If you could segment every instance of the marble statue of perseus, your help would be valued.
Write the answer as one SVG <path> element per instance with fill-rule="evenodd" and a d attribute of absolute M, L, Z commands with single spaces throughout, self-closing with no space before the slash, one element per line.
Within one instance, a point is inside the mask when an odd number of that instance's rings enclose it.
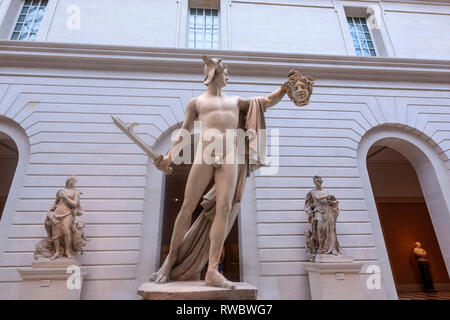
<path fill-rule="evenodd" d="M 161 283 L 171 280 L 199 280 L 202 269 L 209 262 L 204 285 L 232 289 L 236 286 L 218 271 L 218 265 L 225 240 L 235 220 L 248 173 L 264 165 L 265 139 L 261 135 L 265 130 L 264 112 L 278 103 L 286 93 L 298 107 L 308 104 L 312 91 L 313 78 L 292 70 L 288 75 L 289 79 L 279 88 L 265 97 L 244 98 L 225 95 L 222 91 L 228 80 L 228 68 L 220 58 L 209 58 L 203 55 L 204 67 L 204 83 L 208 88 L 203 94 L 190 100 L 187 105 L 182 129 L 191 131 L 195 121 L 200 121 L 202 128 L 200 140 L 205 142 L 196 151 L 186 184 L 183 203 L 175 222 L 168 255 L 160 269 L 152 274 L 150 281 Z M 249 141 L 242 135 L 238 135 L 230 142 L 226 130 L 239 130 L 247 131 L 251 129 L 259 140 L 264 142 L 264 147 L 257 150 L 256 162 L 249 163 L 248 150 L 243 164 L 238 161 L 240 147 Z M 180 141 L 175 139 L 166 156 L 159 155 L 153 162 L 157 168 L 167 173 L 174 159 L 174 151 Z M 210 140 L 202 135 L 210 129 L 220 133 L 216 138 L 224 148 L 223 152 L 208 154 L 207 146 Z M 216 184 L 204 195 L 201 204 L 204 210 L 191 226 L 191 216 L 212 178 Z M 212 156 L 213 162 L 204 159 L 207 155 Z"/>

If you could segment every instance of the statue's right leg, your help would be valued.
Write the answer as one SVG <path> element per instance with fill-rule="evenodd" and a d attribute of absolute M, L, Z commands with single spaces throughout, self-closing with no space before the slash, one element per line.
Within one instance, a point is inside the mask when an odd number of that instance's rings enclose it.
<path fill-rule="evenodd" d="M 160 269 L 150 277 L 150 281 L 161 282 L 167 282 L 169 279 L 169 275 L 173 265 L 176 262 L 178 249 L 186 233 L 189 229 L 191 225 L 191 216 L 211 179 L 213 175 L 214 169 L 212 166 L 204 163 L 200 164 L 193 163 L 187 181 L 185 190 L 183 203 L 175 221 L 168 255 Z"/>

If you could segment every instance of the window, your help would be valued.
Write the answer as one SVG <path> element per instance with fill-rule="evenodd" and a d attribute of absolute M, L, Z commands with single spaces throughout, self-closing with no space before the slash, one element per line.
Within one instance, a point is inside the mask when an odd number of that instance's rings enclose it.
<path fill-rule="evenodd" d="M 219 30 L 218 9 L 202 9 L 190 8 L 189 27 L 189 33 L 188 44 L 189 48 L 215 49 L 219 48 Z"/>
<path fill-rule="evenodd" d="M 38 31 L 43 18 L 44 13 L 48 2 L 48 0 L 25 0 L 17 22 L 13 31 L 11 38 L 11 40 L 28 40 L 30 41 L 35 40 Z"/>
<path fill-rule="evenodd" d="M 366 22 L 366 19 L 362 17 L 347 17 L 347 19 L 351 34 L 357 57 L 358 56 L 375 56 L 377 55 L 375 50 L 374 43 L 371 36 L 369 29 Z"/>

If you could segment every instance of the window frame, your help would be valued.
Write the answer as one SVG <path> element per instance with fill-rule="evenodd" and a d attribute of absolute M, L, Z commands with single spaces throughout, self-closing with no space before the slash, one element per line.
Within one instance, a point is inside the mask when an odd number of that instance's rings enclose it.
<path fill-rule="evenodd" d="M 36 32 L 36 37 L 32 40 L 26 39 L 22 40 L 18 39 L 12 39 L 13 34 L 15 31 L 16 25 L 18 24 L 18 20 L 20 16 L 26 0 L 21 0 L 18 6 L 15 17 L 7 35 L 6 40 L 15 41 L 40 41 L 46 38 L 49 30 L 48 19 L 50 19 L 49 16 L 53 16 L 56 6 L 58 0 L 47 0 L 47 2 L 43 16 L 42 20 L 40 23 L 39 28 Z M 39 0 L 39 4 L 41 4 L 42 0 Z M 20 37 L 20 32 L 19 35 Z"/>
<path fill-rule="evenodd" d="M 187 29 L 186 44 L 186 48 L 191 49 L 217 50 L 221 48 L 221 27 L 220 8 L 199 6 L 197 7 L 189 6 L 187 9 Z M 206 17 L 205 13 L 207 12 L 204 10 L 215 10 L 217 13 L 216 17 L 217 21 L 217 47 L 214 47 L 214 43 L 211 39 L 211 46 L 207 48 L 199 48 L 195 47 L 195 39 L 194 42 L 194 47 L 190 47 L 191 24 L 190 19 L 191 21 L 191 11 L 192 9 L 199 10 L 199 9 L 204 11 L 202 17 Z M 214 22 L 211 27 L 214 28 Z"/>
<path fill-rule="evenodd" d="M 340 24 L 346 50 L 348 55 L 356 56 L 356 51 L 348 24 L 347 17 L 364 17 L 367 21 L 370 15 L 368 12 L 370 6 L 380 14 L 375 17 L 377 20 L 378 28 L 375 29 L 369 28 L 370 33 L 377 57 L 396 57 L 396 53 L 391 40 L 385 18 L 385 13 L 383 7 L 379 4 L 373 3 L 369 6 L 359 3 L 355 3 L 351 1 L 340 0 L 336 0 L 335 5 L 336 10 Z"/>
<path fill-rule="evenodd" d="M 368 26 L 367 23 L 367 18 L 364 16 L 362 16 L 346 15 L 346 19 L 348 31 L 350 32 L 350 35 L 352 41 L 352 45 L 354 49 L 355 55 L 359 57 L 375 57 L 379 56 L 377 45 L 371 30 Z M 351 18 L 353 22 L 353 24 L 356 28 L 355 18 L 360 19 L 364 19 L 365 23 L 364 23 L 367 28 L 368 31 L 363 30 L 362 32 L 364 33 L 368 33 L 370 37 L 370 41 L 372 42 L 373 46 L 373 50 L 375 51 L 375 55 L 369 54 L 370 55 L 358 55 L 356 49 L 361 49 L 362 52 L 364 49 L 361 43 L 361 40 L 359 36 L 357 31 L 356 30 L 357 39 L 360 45 L 359 48 L 355 47 L 353 36 L 351 34 L 352 33 L 348 20 L 350 18 Z M 363 40 L 368 41 L 368 40 L 364 35 L 365 39 Z M 368 48 L 370 54 L 370 52 L 370 48 Z"/>

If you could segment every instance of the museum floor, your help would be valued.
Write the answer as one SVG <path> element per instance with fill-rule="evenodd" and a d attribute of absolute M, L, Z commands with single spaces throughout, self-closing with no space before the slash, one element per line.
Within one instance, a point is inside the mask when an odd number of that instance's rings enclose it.
<path fill-rule="evenodd" d="M 408 292 L 406 293 L 399 293 L 398 296 L 399 300 L 450 300 L 450 292 L 437 292 L 433 293 L 421 292 Z"/>

